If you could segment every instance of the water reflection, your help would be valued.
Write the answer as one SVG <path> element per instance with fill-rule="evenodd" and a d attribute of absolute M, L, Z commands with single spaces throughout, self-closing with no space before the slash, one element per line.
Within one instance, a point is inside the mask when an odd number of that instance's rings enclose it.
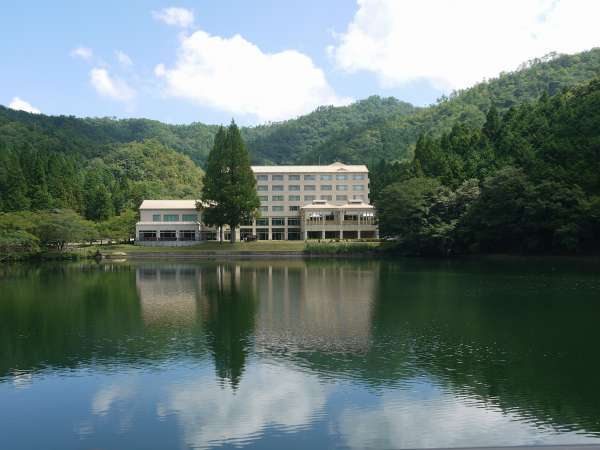
<path fill-rule="evenodd" d="M 159 403 L 158 408 L 161 414 L 175 414 L 182 425 L 184 446 L 196 448 L 205 448 L 226 442 L 237 446 L 259 438 L 268 427 L 273 427 L 281 432 L 295 432 L 312 423 L 324 407 L 326 399 L 326 388 L 316 376 L 276 365 L 254 365 L 245 373 L 241 382 L 237 386 L 220 385 L 211 377 L 205 377 L 175 385 L 167 390 L 165 403 Z"/>
<path fill-rule="evenodd" d="M 319 447 L 382 448 L 594 442 L 600 434 L 600 385 L 596 375 L 600 361 L 594 339 L 600 307 L 600 284 L 596 272 L 488 266 L 468 263 L 297 261 L 165 263 L 41 266 L 2 278 L 0 305 L 0 423 L 9 418 L 26 427 L 27 415 L 15 411 L 44 411 L 59 392 L 73 407 L 56 412 L 56 419 L 71 425 L 71 431 L 47 429 L 49 439 L 61 448 L 80 448 L 83 439 L 88 447 L 127 448 L 143 443 L 146 448 L 166 448 L 179 441 L 181 447 L 205 448 L 222 445 L 282 448 L 309 442 Z M 16 426 L 5 438 L 16 449 L 21 448 Z"/>

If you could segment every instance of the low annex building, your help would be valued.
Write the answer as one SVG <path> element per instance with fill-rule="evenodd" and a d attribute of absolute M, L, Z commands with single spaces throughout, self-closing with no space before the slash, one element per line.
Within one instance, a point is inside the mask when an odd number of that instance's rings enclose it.
<path fill-rule="evenodd" d="M 347 165 L 337 162 L 329 165 L 283 166 L 251 166 L 257 181 L 257 193 L 261 202 L 259 217 L 250 223 L 243 224 L 236 232 L 241 239 L 254 235 L 259 240 L 353 239 L 379 237 L 374 207 L 369 204 L 369 185 L 368 170 L 365 165 Z M 140 221 L 136 226 L 136 241 L 145 245 L 188 245 L 200 241 L 219 240 L 218 230 L 202 223 L 203 205 L 195 200 L 144 200 L 140 208 Z M 229 230 L 225 229 L 224 238 L 229 239 Z"/>

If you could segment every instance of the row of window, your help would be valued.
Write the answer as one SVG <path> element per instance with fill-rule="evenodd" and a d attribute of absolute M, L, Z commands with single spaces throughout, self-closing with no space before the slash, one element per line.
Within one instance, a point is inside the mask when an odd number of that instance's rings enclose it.
<path fill-rule="evenodd" d="M 272 185 L 270 191 L 285 191 L 285 186 L 283 185 Z M 301 191 L 301 186 L 299 185 L 287 185 L 287 191 Z M 352 185 L 352 191 L 365 191 L 365 185 L 360 184 L 358 185 Z M 336 185 L 334 190 L 341 191 L 345 191 L 349 190 L 349 185 Z M 333 185 L 321 185 L 318 190 L 327 191 L 333 191 Z M 313 191 L 317 190 L 317 185 L 304 185 L 304 191 Z M 269 186 L 267 185 L 257 185 L 257 191 L 269 191 Z"/>
<path fill-rule="evenodd" d="M 354 174 L 323 174 L 319 176 L 319 180 L 350 180 L 348 179 L 357 180 L 362 180 L 366 179 L 366 174 L 362 173 L 356 173 Z M 284 181 L 284 175 L 274 174 L 270 176 L 272 181 Z M 287 176 L 287 180 L 292 181 L 297 181 L 301 179 L 301 176 L 297 174 L 291 174 Z M 318 178 L 316 175 L 308 174 L 303 175 L 303 179 L 307 181 L 314 181 Z M 269 180 L 269 175 L 265 174 L 261 174 L 256 176 L 257 181 L 265 181 Z"/>
<path fill-rule="evenodd" d="M 164 214 L 161 218 L 161 214 L 153 214 L 152 219 L 153 222 L 162 222 L 160 221 L 167 222 L 194 222 L 198 220 L 198 214 L 181 214 L 183 215 L 175 214 Z"/>
<path fill-rule="evenodd" d="M 268 226 L 270 221 L 272 226 L 283 226 L 287 223 L 288 226 L 300 226 L 300 218 L 296 217 L 291 217 L 289 218 L 260 218 L 256 219 L 256 226 Z M 244 226 L 251 226 L 251 224 L 245 224 Z"/>
<path fill-rule="evenodd" d="M 271 195 L 271 201 L 276 202 L 285 201 L 285 196 L 281 195 Z M 301 201 L 301 196 L 297 195 L 288 195 L 288 201 Z M 335 198 L 336 201 L 348 201 L 348 195 L 336 195 Z M 318 198 L 321 200 L 333 201 L 333 195 L 322 195 Z M 312 195 L 308 195 L 304 196 L 304 201 L 311 201 L 316 200 L 316 196 Z M 269 201 L 269 196 L 265 195 L 260 195 L 258 199 L 262 202 L 266 202 Z M 364 200 L 364 195 L 353 195 L 353 200 Z"/>

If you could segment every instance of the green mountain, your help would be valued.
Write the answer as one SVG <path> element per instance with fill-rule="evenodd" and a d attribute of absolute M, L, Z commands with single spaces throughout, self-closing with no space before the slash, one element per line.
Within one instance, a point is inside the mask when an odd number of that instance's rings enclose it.
<path fill-rule="evenodd" d="M 194 197 L 200 190 L 201 168 L 205 163 L 217 126 L 199 123 L 172 125 L 145 119 L 82 118 L 25 113 L 0 106 L 0 210 L 39 209 L 69 205 L 89 218 L 101 219 L 128 208 L 135 208 L 138 201 L 145 196 L 166 197 Z M 488 110 L 493 104 L 501 114 L 521 104 L 535 100 L 545 93 L 552 95 L 600 75 L 600 48 L 574 55 L 552 55 L 526 63 L 518 70 L 455 93 L 431 106 L 419 108 L 393 98 L 371 97 L 343 107 L 323 106 L 311 113 L 291 120 L 241 129 L 254 163 L 292 164 L 297 163 L 328 163 L 338 159 L 352 164 L 411 159 L 418 136 L 425 134 L 439 136 L 448 132 L 455 123 L 477 128 L 483 125 Z"/>
<path fill-rule="evenodd" d="M 339 133 L 313 149 L 305 158 L 305 162 L 314 162 L 319 156 L 322 162 L 341 160 L 348 162 L 372 163 L 377 160 L 386 159 L 405 159 L 410 157 L 418 137 L 425 133 L 432 133 L 438 136 L 450 130 L 457 121 L 468 126 L 480 127 L 484 122 L 486 113 L 493 104 L 500 113 L 524 103 L 536 100 L 544 93 L 551 95 L 600 75 L 600 48 L 573 55 L 563 55 L 551 54 L 543 58 L 530 61 L 524 64 L 516 71 L 502 74 L 497 78 L 482 82 L 468 89 L 455 92 L 448 97 L 441 98 L 435 105 L 417 110 L 412 114 L 389 118 L 361 127 L 354 127 L 346 132 Z"/>

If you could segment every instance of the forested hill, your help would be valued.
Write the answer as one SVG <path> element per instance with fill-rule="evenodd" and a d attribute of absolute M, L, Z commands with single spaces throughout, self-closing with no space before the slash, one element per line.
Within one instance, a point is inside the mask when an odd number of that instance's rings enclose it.
<path fill-rule="evenodd" d="M 433 132 L 438 135 L 449 130 L 456 121 L 472 126 L 481 126 L 492 103 L 501 112 L 513 106 L 539 98 L 542 93 L 554 94 L 600 74 L 600 48 L 573 55 L 552 55 L 525 63 L 519 70 L 501 75 L 497 78 L 482 82 L 471 88 L 456 92 L 429 107 L 417 108 L 393 98 L 371 97 L 343 107 L 322 106 L 313 112 L 295 119 L 252 127 L 246 127 L 241 130 L 254 162 L 280 164 L 330 162 L 338 159 L 350 163 L 372 163 L 381 159 L 393 160 L 409 158 L 419 134 Z M 172 125 L 145 119 L 79 118 L 68 116 L 49 116 L 16 111 L 0 106 L 0 141 L 6 142 L 7 135 L 19 135 L 37 145 L 33 136 L 43 136 L 48 150 L 66 153 L 85 159 L 100 157 L 113 145 L 152 138 L 169 148 L 188 156 L 199 165 L 203 165 L 211 145 L 217 127 L 196 122 L 188 125 Z"/>
<path fill-rule="evenodd" d="M 217 126 L 198 123 L 187 125 L 171 125 L 148 119 L 127 119 L 117 120 L 110 118 L 79 118 L 72 116 L 49 116 L 42 114 L 33 114 L 13 110 L 0 105 L 0 142 L 10 140 L 12 135 L 23 135 L 23 139 L 41 136 L 47 149 L 87 159 L 103 156 L 115 144 L 121 144 L 136 141 L 140 142 L 146 139 L 154 139 L 166 146 L 189 157 L 199 165 L 203 163 L 210 148 Z M 30 145 L 38 145 L 31 138 Z"/>
<path fill-rule="evenodd" d="M 414 114 L 397 117 L 362 127 L 355 127 L 334 136 L 302 157 L 305 162 L 315 162 L 319 157 L 322 162 L 338 160 L 357 163 L 373 163 L 380 159 L 395 160 L 404 159 L 411 156 L 416 140 L 421 134 L 428 133 L 439 135 L 448 131 L 457 122 L 470 126 L 479 127 L 484 123 L 487 112 L 493 104 L 499 112 L 503 112 L 515 106 L 536 100 L 544 93 L 552 95 L 600 75 L 600 47 L 592 50 L 573 55 L 551 55 L 525 63 L 516 71 L 502 74 L 497 78 L 482 82 L 471 88 L 456 92 L 448 97 L 440 99 L 435 105 L 417 110 Z"/>

